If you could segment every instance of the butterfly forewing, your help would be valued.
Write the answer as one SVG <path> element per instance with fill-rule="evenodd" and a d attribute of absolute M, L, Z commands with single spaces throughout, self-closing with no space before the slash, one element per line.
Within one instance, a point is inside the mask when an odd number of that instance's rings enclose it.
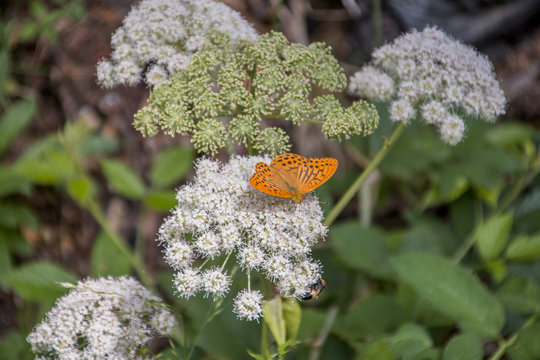
<path fill-rule="evenodd" d="M 302 194 L 313 190 L 327 181 L 335 172 L 337 168 L 338 162 L 336 159 L 330 158 L 310 158 L 306 163 L 302 163 L 299 168 L 297 177 L 298 189 Z"/>
<path fill-rule="evenodd" d="M 299 171 L 302 165 L 306 165 L 308 163 L 308 159 L 302 156 L 294 154 L 283 154 L 273 159 L 269 167 L 276 172 L 279 177 L 281 177 L 286 184 L 286 189 L 290 191 L 290 190 L 294 190 L 299 193 L 300 193 L 299 189 L 298 178 Z"/>
<path fill-rule="evenodd" d="M 257 162 L 255 169 L 255 174 L 251 177 L 250 182 L 251 185 L 258 190 L 271 195 L 282 197 L 294 197 L 287 189 L 287 187 L 284 183 L 282 178 L 265 163 L 261 162 Z"/>

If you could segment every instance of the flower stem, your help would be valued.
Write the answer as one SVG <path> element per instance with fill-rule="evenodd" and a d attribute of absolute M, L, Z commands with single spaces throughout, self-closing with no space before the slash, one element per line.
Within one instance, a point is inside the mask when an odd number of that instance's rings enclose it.
<path fill-rule="evenodd" d="M 312 345 L 312 349 L 308 360 L 318 360 L 320 356 L 322 347 L 325 342 L 332 327 L 335 321 L 338 311 L 338 306 L 331 306 L 328 311 L 324 325 L 315 341 Z"/>
<path fill-rule="evenodd" d="M 108 237 L 118 248 L 130 263 L 139 277 L 141 281 L 146 287 L 153 288 L 154 286 L 154 282 L 145 270 L 143 263 L 139 257 L 135 256 L 133 252 L 127 246 L 124 241 L 108 223 L 101 209 L 94 199 L 91 199 L 86 206 L 89 211 L 99 224 Z"/>
<path fill-rule="evenodd" d="M 392 147 L 403 131 L 405 127 L 405 124 L 400 123 L 389 139 L 384 142 L 383 146 L 356 180 L 333 208 L 328 215 L 324 222 L 324 226 L 330 226 L 358 191 L 367 178 L 377 167 Z"/>
<path fill-rule="evenodd" d="M 518 336 L 519 332 L 527 328 L 533 324 L 537 320 L 538 314 L 536 313 L 529 317 L 522 327 L 506 340 L 500 341 L 497 351 L 488 359 L 491 360 L 499 360 L 505 353 L 508 348 L 509 347 L 514 344 Z"/>

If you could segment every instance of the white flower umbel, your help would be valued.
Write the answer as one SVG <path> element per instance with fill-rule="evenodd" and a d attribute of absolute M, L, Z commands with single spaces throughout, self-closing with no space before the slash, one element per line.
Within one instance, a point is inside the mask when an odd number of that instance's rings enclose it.
<path fill-rule="evenodd" d="M 238 318 L 247 320 L 251 321 L 254 320 L 258 320 L 262 315 L 262 303 L 263 295 L 258 291 L 249 291 L 245 289 L 238 293 L 234 300 L 234 307 L 233 312 L 236 313 Z"/>
<path fill-rule="evenodd" d="M 206 42 L 206 37 L 210 30 L 226 33 L 234 40 L 240 39 L 253 40 L 257 38 L 257 34 L 253 27 L 236 12 L 225 5 L 211 0 L 142 0 L 137 6 L 133 7 L 121 25 L 112 36 L 111 44 L 113 49 L 110 59 L 102 59 L 97 66 L 97 75 L 99 83 L 107 88 L 120 84 L 134 85 L 140 81 L 145 70 L 144 78 L 147 84 L 154 86 L 167 79 L 173 73 L 186 67 L 192 54 L 201 49 Z"/>
<path fill-rule="evenodd" d="M 160 304 L 161 299 L 153 295 L 136 280 L 129 277 L 121 277 L 116 279 L 110 278 L 91 279 L 80 281 L 70 293 L 59 299 L 43 320 L 27 338 L 36 357 L 42 359 L 130 359 L 141 355 L 146 344 L 156 335 L 170 335 L 176 325 L 174 316 Z"/>
<path fill-rule="evenodd" d="M 495 76 L 492 64 L 486 56 L 479 54 L 476 50 L 449 36 L 437 28 L 427 27 L 421 32 L 413 31 L 399 37 L 389 44 L 385 45 L 374 51 L 372 63 L 366 66 L 350 78 L 349 90 L 371 100 L 391 100 L 390 115 L 392 120 L 407 123 L 416 116 L 416 111 L 421 109 L 420 114 L 426 123 L 438 126 L 442 140 L 453 146 L 461 141 L 464 135 L 465 125 L 463 115 L 481 118 L 492 123 L 505 112 L 506 100 L 503 92 Z"/>
<path fill-rule="evenodd" d="M 231 280 L 223 263 L 234 258 L 246 275 L 255 270 L 274 283 L 285 297 L 302 297 L 321 276 L 321 266 L 311 258 L 311 247 L 326 235 L 327 229 L 322 223 L 323 215 L 317 199 L 313 194 L 306 194 L 300 204 L 289 199 L 272 196 L 258 191 L 249 184 L 249 179 L 254 173 L 256 163 L 260 161 L 269 163 L 272 158 L 258 157 L 235 157 L 225 164 L 209 159 L 199 160 L 196 164 L 196 175 L 193 183 L 181 187 L 177 194 L 178 205 L 160 228 L 159 239 L 164 248 L 165 260 L 178 272 L 175 276 L 175 285 L 180 296 L 189 297 L 201 291 L 216 298 L 228 293 Z M 237 311 L 239 318 L 250 318 L 245 313 Z"/>

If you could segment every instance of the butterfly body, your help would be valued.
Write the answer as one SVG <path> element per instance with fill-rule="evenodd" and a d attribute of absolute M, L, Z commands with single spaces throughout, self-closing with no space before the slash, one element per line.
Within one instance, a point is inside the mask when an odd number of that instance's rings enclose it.
<path fill-rule="evenodd" d="M 257 189 L 268 194 L 281 197 L 293 198 L 297 202 L 302 202 L 302 195 L 318 187 L 328 180 L 334 173 L 337 168 L 338 163 L 336 159 L 330 158 L 306 158 L 302 156 L 294 154 L 283 154 L 273 159 L 270 165 L 262 162 L 257 163 L 255 167 L 255 173 L 250 180 L 250 184 Z"/>

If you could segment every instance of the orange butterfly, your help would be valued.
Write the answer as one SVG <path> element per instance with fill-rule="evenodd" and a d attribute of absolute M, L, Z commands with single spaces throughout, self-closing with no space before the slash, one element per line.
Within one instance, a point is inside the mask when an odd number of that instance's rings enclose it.
<path fill-rule="evenodd" d="M 275 157 L 269 165 L 262 162 L 258 162 L 255 167 L 255 173 L 250 180 L 250 184 L 258 190 L 274 196 L 294 198 L 298 202 L 302 202 L 302 195 L 313 190 L 323 184 L 333 175 L 336 170 L 338 165 L 338 160 L 331 158 L 306 158 L 302 156 L 288 153 Z"/>

